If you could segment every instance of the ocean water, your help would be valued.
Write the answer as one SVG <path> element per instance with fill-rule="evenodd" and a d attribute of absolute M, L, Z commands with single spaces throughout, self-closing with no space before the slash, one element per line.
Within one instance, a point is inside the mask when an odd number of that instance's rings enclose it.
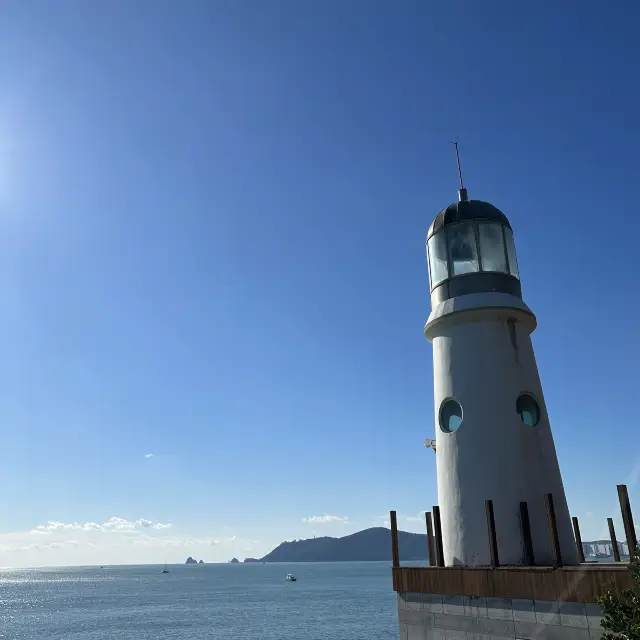
<path fill-rule="evenodd" d="M 399 640 L 395 593 L 392 589 L 390 562 L 360 563 L 326 563 L 207 565 L 169 566 L 170 574 L 161 574 L 161 566 L 61 568 L 0 571 L 0 639 L 7 640 L 189 640 L 209 639 L 240 640 Z M 299 579 L 294 583 L 285 582 L 284 577 L 289 571 Z"/>

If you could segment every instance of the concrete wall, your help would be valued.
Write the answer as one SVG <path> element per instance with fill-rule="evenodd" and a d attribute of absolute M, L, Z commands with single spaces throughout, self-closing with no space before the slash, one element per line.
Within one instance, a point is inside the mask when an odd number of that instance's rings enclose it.
<path fill-rule="evenodd" d="M 435 594 L 405 593 L 398 595 L 398 610 L 401 640 L 599 640 L 604 632 L 601 626 L 601 612 L 598 604 L 497 598 L 471 598 L 460 596 L 444 596 Z"/>
<path fill-rule="evenodd" d="M 524 560 L 519 511 L 520 501 L 528 501 L 536 563 L 551 564 L 551 555 L 544 499 L 546 493 L 553 493 L 562 553 L 565 564 L 577 564 L 577 556 L 568 508 L 530 335 L 535 326 L 535 318 L 521 300 L 507 294 L 487 293 L 469 295 L 443 304 L 432 312 L 424 334 L 433 342 L 435 417 L 437 449 L 438 502 L 440 506 L 445 560 L 447 566 L 463 565 L 470 566 L 487 565 L 490 561 L 484 500 L 493 499 L 500 559 L 502 564 L 523 564 Z M 439 412 L 442 402 L 448 398 L 455 398 L 463 407 L 463 423 L 455 433 L 445 433 L 439 427 Z M 541 419 L 536 427 L 525 426 L 516 412 L 516 400 L 523 391 L 535 396 L 541 410 Z"/>

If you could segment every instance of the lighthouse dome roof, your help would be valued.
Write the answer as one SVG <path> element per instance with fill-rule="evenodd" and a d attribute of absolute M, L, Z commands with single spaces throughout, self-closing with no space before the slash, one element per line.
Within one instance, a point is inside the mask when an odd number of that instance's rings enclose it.
<path fill-rule="evenodd" d="M 499 222 L 510 228 L 509 222 L 505 214 L 496 207 L 490 203 L 478 200 L 464 200 L 450 204 L 438 213 L 429 228 L 427 235 L 427 239 L 443 227 L 467 220 L 487 220 Z"/>

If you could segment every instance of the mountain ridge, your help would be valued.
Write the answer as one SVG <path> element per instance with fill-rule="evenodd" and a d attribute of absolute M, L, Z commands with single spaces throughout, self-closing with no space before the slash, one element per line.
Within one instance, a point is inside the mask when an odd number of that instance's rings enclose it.
<path fill-rule="evenodd" d="M 323 537 L 283 542 L 261 559 L 247 558 L 244 562 L 325 562 L 348 561 L 370 561 L 391 560 L 391 530 L 383 527 L 374 527 L 338 538 L 325 536 Z M 406 561 L 426 559 L 427 555 L 427 535 L 398 531 L 399 556 Z"/>
<path fill-rule="evenodd" d="M 392 561 L 391 530 L 384 527 L 373 527 L 338 538 L 328 536 L 283 542 L 262 558 L 246 558 L 243 562 L 250 563 L 295 562 Z M 399 557 L 403 561 L 424 561 L 428 558 L 427 535 L 398 530 Z M 599 540 L 591 542 L 583 542 L 583 548 L 586 555 L 598 553 L 612 555 L 611 541 Z M 621 554 L 626 555 L 626 544 L 617 541 Z"/>

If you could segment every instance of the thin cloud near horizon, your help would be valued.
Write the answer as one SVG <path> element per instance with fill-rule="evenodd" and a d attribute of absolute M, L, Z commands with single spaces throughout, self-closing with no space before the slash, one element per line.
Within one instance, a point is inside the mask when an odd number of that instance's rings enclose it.
<path fill-rule="evenodd" d="M 348 523 L 348 516 L 341 516 L 325 514 L 326 515 L 303 517 L 302 520 L 304 523 L 313 524 L 319 524 L 326 523 L 335 522 Z"/>
<path fill-rule="evenodd" d="M 128 532 L 143 529 L 151 529 L 158 530 L 167 529 L 172 527 L 172 523 L 162 523 L 156 522 L 143 518 L 131 521 L 115 516 L 113 516 L 102 523 L 88 522 L 80 523 L 76 522 L 70 523 L 66 523 L 55 521 L 51 521 L 37 526 L 28 533 L 35 534 L 50 534 L 57 531 L 90 531 L 113 532 Z"/>

